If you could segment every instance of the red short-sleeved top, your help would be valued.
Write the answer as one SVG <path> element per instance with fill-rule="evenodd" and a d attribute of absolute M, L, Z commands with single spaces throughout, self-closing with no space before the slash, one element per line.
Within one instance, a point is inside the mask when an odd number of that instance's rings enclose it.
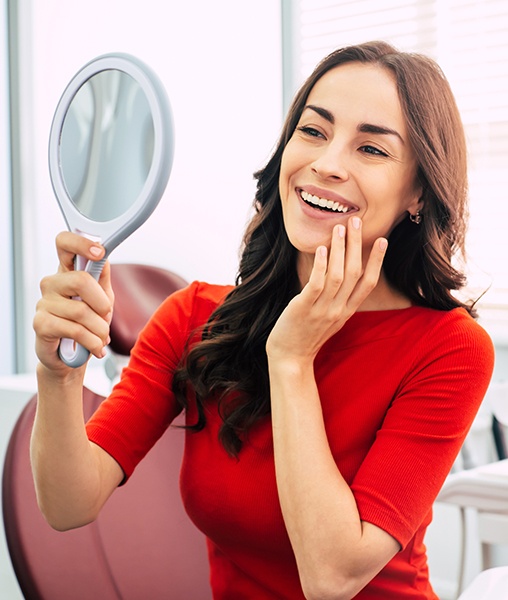
<path fill-rule="evenodd" d="M 324 345 L 315 360 L 315 370 L 330 446 L 340 471 L 353 490 L 361 518 L 384 529 L 399 541 L 402 549 L 357 597 L 364 600 L 404 598 L 436 599 L 429 582 L 423 536 L 430 521 L 433 501 L 450 469 L 482 401 L 492 373 L 494 357 L 493 346 L 486 332 L 462 309 L 440 311 L 414 306 L 407 309 L 356 313 L 335 336 Z M 284 524 L 277 495 L 270 417 L 264 418 L 253 427 L 237 459 L 230 458 L 216 437 L 222 420 L 211 405 L 203 432 L 187 432 L 181 479 L 182 498 L 188 514 L 207 536 L 214 598 L 221 600 L 303 598 L 295 560 Z M 171 391 L 172 374 L 192 333 L 204 322 L 232 288 L 196 282 L 168 297 L 142 332 L 119 384 L 87 424 L 88 437 L 115 458 L 128 476 L 180 411 Z M 192 400 L 186 418 L 191 424 L 197 419 Z"/>

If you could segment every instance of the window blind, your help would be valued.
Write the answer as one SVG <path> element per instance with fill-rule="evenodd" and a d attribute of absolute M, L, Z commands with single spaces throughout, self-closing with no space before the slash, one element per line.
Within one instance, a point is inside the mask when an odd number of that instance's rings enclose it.
<path fill-rule="evenodd" d="M 321 58 L 338 47 L 373 40 L 386 40 L 399 49 L 426 54 L 439 63 L 451 84 L 464 122 L 468 143 L 470 171 L 470 222 L 467 242 L 468 282 L 467 295 L 475 298 L 487 290 L 481 302 L 490 306 L 508 306 L 508 197 L 506 180 L 508 173 L 508 4 L 505 0 L 386 0 L 382 2 L 370 0 L 345 1 L 321 0 L 296 0 L 292 5 L 293 30 L 291 51 L 293 59 L 293 91 L 300 85 Z"/>

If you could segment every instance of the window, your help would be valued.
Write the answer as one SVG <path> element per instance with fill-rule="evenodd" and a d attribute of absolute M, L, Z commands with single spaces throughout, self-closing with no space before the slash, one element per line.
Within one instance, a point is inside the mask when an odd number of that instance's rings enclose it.
<path fill-rule="evenodd" d="M 292 33 L 291 37 L 292 71 L 292 93 L 311 71 L 317 62 L 336 47 L 382 38 L 400 49 L 427 54 L 440 64 L 451 84 L 463 119 L 469 144 L 470 177 L 470 224 L 467 245 L 469 297 L 477 297 L 488 288 L 481 301 L 485 307 L 508 306 L 508 195 L 507 191 L 508 153 L 508 5 L 505 0 L 387 0 L 382 3 L 371 1 L 297 0 L 291 3 Z"/>

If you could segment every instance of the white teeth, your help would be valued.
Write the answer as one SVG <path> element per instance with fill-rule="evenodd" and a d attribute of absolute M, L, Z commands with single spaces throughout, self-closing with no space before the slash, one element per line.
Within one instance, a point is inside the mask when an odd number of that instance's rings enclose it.
<path fill-rule="evenodd" d="M 336 212 L 346 213 L 351 209 L 337 202 L 318 197 L 308 193 L 302 190 L 301 195 L 302 199 L 307 202 L 320 207 L 329 209 Z"/>

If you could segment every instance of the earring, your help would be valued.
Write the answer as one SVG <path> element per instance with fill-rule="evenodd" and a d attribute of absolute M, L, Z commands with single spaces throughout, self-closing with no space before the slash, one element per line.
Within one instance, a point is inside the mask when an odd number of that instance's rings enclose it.
<path fill-rule="evenodd" d="M 409 216 L 410 221 L 418 225 L 422 222 L 422 216 L 419 210 L 414 214 L 414 215 L 410 213 Z"/>

